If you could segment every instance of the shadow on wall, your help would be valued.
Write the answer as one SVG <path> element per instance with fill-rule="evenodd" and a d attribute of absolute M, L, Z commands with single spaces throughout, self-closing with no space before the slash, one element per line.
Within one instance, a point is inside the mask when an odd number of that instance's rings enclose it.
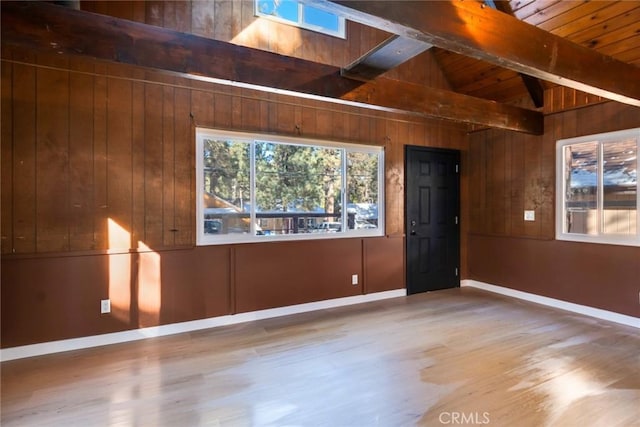
<path fill-rule="evenodd" d="M 110 217 L 108 223 L 108 232 L 109 252 L 119 252 L 109 256 L 108 277 L 108 293 L 107 298 L 111 300 L 111 311 L 114 318 L 123 323 L 135 327 L 145 327 L 158 325 L 160 321 L 160 314 L 162 307 L 162 289 L 161 256 L 142 242 L 138 242 L 137 248 L 139 252 L 135 253 L 129 253 L 131 234 Z"/>

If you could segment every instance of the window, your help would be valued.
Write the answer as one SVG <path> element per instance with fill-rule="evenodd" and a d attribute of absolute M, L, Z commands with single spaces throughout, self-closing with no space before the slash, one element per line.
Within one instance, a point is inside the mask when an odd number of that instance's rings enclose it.
<path fill-rule="evenodd" d="M 557 142 L 557 205 L 556 234 L 558 239 L 587 242 L 634 245 L 640 246 L 640 233 L 638 228 L 640 200 L 638 196 L 637 163 L 637 156 L 640 146 L 640 128 L 629 130 L 562 140 Z"/>
<path fill-rule="evenodd" d="M 256 15 L 284 23 L 338 37 L 345 38 L 345 19 L 334 14 L 300 2 L 296 0 L 255 0 L 255 11 Z"/>
<path fill-rule="evenodd" d="M 368 236 L 380 236 L 384 234 L 383 183 L 383 151 L 381 147 L 312 141 L 290 138 L 217 131 L 199 128 L 196 133 L 197 197 L 197 243 L 201 245 L 261 241 Z"/>

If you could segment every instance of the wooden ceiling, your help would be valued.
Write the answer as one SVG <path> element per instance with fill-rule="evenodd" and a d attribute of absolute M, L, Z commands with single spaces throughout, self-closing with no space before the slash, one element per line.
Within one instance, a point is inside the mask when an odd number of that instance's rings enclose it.
<path fill-rule="evenodd" d="M 498 9 L 534 26 L 601 53 L 640 67 L 640 1 L 578 1 L 556 0 L 512 0 L 508 1 L 485 2 L 489 7 L 493 2 Z M 522 78 L 518 73 L 495 65 L 434 47 L 435 55 L 453 90 L 466 95 L 508 103 L 515 103 L 533 106 Z M 544 88 L 549 88 L 555 85 L 542 81 Z"/>

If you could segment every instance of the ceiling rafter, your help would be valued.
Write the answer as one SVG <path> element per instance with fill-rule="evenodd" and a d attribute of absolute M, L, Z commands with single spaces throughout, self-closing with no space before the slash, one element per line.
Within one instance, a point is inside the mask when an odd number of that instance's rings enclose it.
<path fill-rule="evenodd" d="M 488 7 L 482 3 L 468 1 L 410 1 L 400 0 L 391 2 L 334 0 L 302 0 L 316 7 L 336 13 L 348 19 L 405 37 L 418 39 L 444 49 L 488 62 L 547 81 L 631 105 L 640 106 L 640 68 L 572 42 Z"/>

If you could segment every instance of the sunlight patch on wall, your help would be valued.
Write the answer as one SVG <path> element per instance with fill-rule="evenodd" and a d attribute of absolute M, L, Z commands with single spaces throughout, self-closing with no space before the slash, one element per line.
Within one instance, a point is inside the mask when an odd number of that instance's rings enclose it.
<path fill-rule="evenodd" d="M 127 324 L 130 322 L 131 295 L 131 256 L 129 252 L 130 233 L 118 224 L 113 219 L 108 218 L 108 245 L 109 252 L 126 250 L 126 253 L 114 253 L 109 255 L 108 259 L 109 271 L 109 280 L 108 297 L 111 301 L 111 313 L 113 317 Z"/>
<path fill-rule="evenodd" d="M 263 49 L 286 55 L 290 55 L 300 48 L 302 44 L 301 30 L 293 27 L 269 21 L 265 19 L 256 19 L 231 40 L 231 43 L 247 47 Z"/>
<path fill-rule="evenodd" d="M 139 255 L 138 274 L 138 291 L 139 327 L 158 326 L 160 319 L 160 313 L 162 301 L 161 255 L 153 251 L 142 242 L 138 242 L 138 248 L 142 251 Z"/>

